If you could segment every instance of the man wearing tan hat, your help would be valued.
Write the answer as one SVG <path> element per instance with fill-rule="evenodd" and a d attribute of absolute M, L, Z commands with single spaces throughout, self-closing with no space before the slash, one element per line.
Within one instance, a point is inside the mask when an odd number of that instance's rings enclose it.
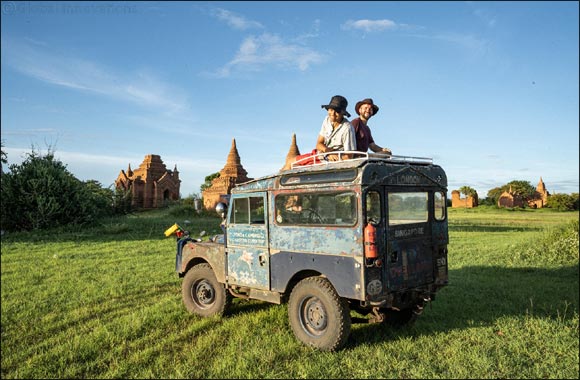
<path fill-rule="evenodd" d="M 351 123 L 355 131 L 356 142 L 358 151 L 365 152 L 369 149 L 376 153 L 388 155 L 390 156 L 392 153 L 390 149 L 381 147 L 376 144 L 372 136 L 371 131 L 367 123 L 370 118 L 378 112 L 379 108 L 378 106 L 374 104 L 372 98 L 367 98 L 356 103 L 355 108 L 356 113 L 359 115 L 359 118 L 353 119 Z"/>

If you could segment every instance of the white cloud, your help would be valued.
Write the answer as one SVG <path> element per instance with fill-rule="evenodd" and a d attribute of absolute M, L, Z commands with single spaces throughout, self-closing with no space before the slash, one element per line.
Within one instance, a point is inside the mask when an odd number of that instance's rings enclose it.
<path fill-rule="evenodd" d="M 138 105 L 157 108 L 171 115 L 187 108 L 188 104 L 182 91 L 160 81 L 152 74 L 144 70 L 138 71 L 137 75 L 116 74 L 111 69 L 90 61 L 59 54 L 48 46 L 44 46 L 38 42 L 35 43 L 2 38 L 2 48 L 3 61 L 13 69 L 23 74 L 51 84 L 85 92 L 93 93 Z"/>
<path fill-rule="evenodd" d="M 326 59 L 325 55 L 317 52 L 307 47 L 284 42 L 279 36 L 268 33 L 264 33 L 259 36 L 249 36 L 242 42 L 235 57 L 229 62 L 214 74 L 219 77 L 225 77 L 229 76 L 232 70 L 237 69 L 249 71 L 258 71 L 267 66 L 273 65 L 282 68 L 291 68 L 303 71 L 307 70 L 312 64 L 320 64 Z"/>
<path fill-rule="evenodd" d="M 359 20 L 348 20 L 340 27 L 344 30 L 361 30 L 367 32 L 375 32 L 387 30 L 392 30 L 396 29 L 400 26 L 393 21 L 386 19 L 378 20 L 374 20 L 363 19 Z"/>
<path fill-rule="evenodd" d="M 243 30 L 255 28 L 263 28 L 263 25 L 257 21 L 249 20 L 242 16 L 233 12 L 220 8 L 216 8 L 210 13 L 214 16 L 220 20 L 225 22 L 231 27 L 238 30 Z"/>

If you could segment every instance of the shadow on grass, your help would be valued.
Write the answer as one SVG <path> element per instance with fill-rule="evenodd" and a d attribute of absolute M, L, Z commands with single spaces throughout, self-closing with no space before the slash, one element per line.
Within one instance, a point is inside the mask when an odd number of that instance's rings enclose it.
<path fill-rule="evenodd" d="M 503 225 L 499 226 L 487 225 L 479 225 L 467 224 L 463 225 L 459 224 L 449 224 L 449 232 L 479 232 L 483 233 L 506 232 L 514 232 L 535 231 L 539 231 L 543 229 L 542 226 L 538 226 L 519 224 L 515 224 L 508 226 Z"/>
<path fill-rule="evenodd" d="M 274 304 L 263 301 L 255 300 L 251 300 L 235 299 L 233 303 L 229 308 L 226 314 L 227 317 L 233 317 L 241 315 L 247 313 L 251 313 L 256 312 L 267 309 L 274 306 Z"/>
<path fill-rule="evenodd" d="M 579 313 L 579 269 L 577 265 L 551 269 L 543 268 L 515 268 L 474 266 L 450 271 L 449 275 L 450 285 L 440 290 L 437 295 L 436 300 L 427 306 L 414 325 L 401 328 L 394 328 L 384 324 L 357 324 L 351 333 L 346 348 L 352 348 L 362 344 L 376 343 L 421 335 L 426 335 L 470 328 L 474 326 L 494 326 L 499 318 L 506 317 L 532 316 L 562 321 L 571 320 Z"/>

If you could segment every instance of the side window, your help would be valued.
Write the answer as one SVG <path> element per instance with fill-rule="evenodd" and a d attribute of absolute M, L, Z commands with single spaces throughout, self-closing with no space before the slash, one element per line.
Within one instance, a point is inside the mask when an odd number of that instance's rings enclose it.
<path fill-rule="evenodd" d="M 237 198 L 233 200 L 233 224 L 249 224 L 249 213 L 248 198 Z"/>
<path fill-rule="evenodd" d="M 357 198 L 355 194 L 351 192 L 343 192 L 339 193 L 292 194 L 280 194 L 275 197 L 276 219 L 277 225 L 326 225 L 349 226 L 356 224 L 357 218 Z"/>
<path fill-rule="evenodd" d="M 265 224 L 264 209 L 264 201 L 263 197 L 250 197 L 248 198 L 237 198 L 233 200 L 233 224 Z"/>
<path fill-rule="evenodd" d="M 441 221 L 445 219 L 445 197 L 443 192 L 435 192 L 434 195 L 434 216 L 436 220 Z"/>
<path fill-rule="evenodd" d="M 264 207 L 264 197 L 250 197 L 250 224 L 265 224 Z"/>
<path fill-rule="evenodd" d="M 376 191 L 369 191 L 366 196 L 366 219 L 367 223 L 379 224 L 381 220 L 381 207 L 380 194 Z"/>

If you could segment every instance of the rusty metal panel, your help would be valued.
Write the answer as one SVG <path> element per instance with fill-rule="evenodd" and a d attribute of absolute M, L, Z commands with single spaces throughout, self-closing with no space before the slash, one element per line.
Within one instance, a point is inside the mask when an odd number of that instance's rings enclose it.
<path fill-rule="evenodd" d="M 213 269 L 217 279 L 221 283 L 226 283 L 225 272 L 225 248 L 223 244 L 221 244 L 210 242 L 198 242 L 189 241 L 182 247 L 182 259 L 180 273 L 184 273 L 186 270 L 190 261 L 195 259 L 200 258 L 207 262 Z"/>
<path fill-rule="evenodd" d="M 288 251 L 310 253 L 327 254 L 351 256 L 362 256 L 362 231 L 358 226 L 352 227 L 317 227 L 295 226 L 272 227 L 270 238 L 271 249 L 275 251 Z"/>
<path fill-rule="evenodd" d="M 304 271 L 313 271 L 323 274 L 331 283 L 336 290 L 339 296 L 351 299 L 364 300 L 364 294 L 362 261 L 362 257 L 326 255 L 284 251 L 271 255 L 272 279 L 272 290 L 283 293 L 287 291 L 287 285 L 291 278 L 298 273 Z"/>
<path fill-rule="evenodd" d="M 370 164 L 365 166 L 363 170 L 362 183 L 366 185 L 379 184 L 393 186 L 436 186 L 445 189 L 447 188 L 447 178 L 445 173 L 442 168 L 436 165 L 419 165 L 399 164 L 384 164 Z"/>
<path fill-rule="evenodd" d="M 390 292 L 405 289 L 409 289 L 423 285 L 433 283 L 433 268 L 434 264 L 433 257 L 433 247 L 422 240 L 410 239 L 412 240 L 401 240 L 389 242 L 387 265 L 385 266 L 386 276 L 388 280 L 388 288 Z"/>

